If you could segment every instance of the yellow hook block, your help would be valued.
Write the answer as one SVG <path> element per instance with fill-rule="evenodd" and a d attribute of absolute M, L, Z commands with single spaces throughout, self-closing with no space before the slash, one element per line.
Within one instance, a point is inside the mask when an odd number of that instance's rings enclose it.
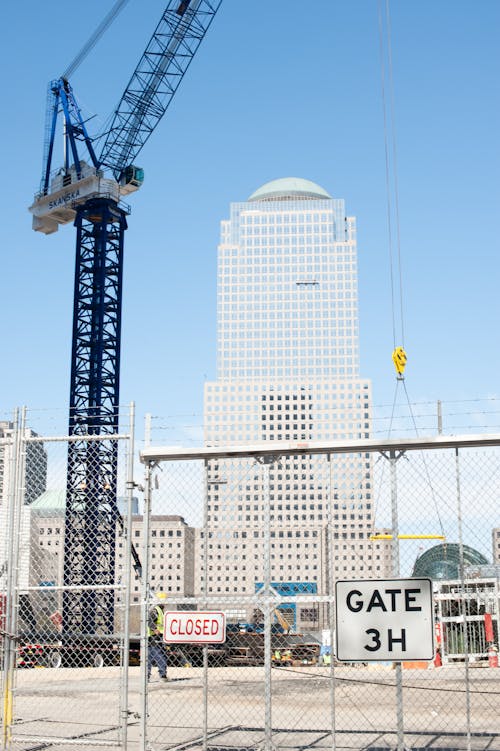
<path fill-rule="evenodd" d="M 400 346 L 395 348 L 392 354 L 392 358 L 398 377 L 403 377 L 406 364 L 407 360 L 407 356 L 405 350 Z"/>

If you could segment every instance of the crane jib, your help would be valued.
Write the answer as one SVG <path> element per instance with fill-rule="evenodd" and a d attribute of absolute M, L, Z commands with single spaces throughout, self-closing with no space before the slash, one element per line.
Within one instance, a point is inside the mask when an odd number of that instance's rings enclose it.
<path fill-rule="evenodd" d="M 92 173 L 94 177 L 92 192 L 94 196 L 125 196 L 138 189 L 143 183 L 144 171 L 133 162 L 165 113 L 185 73 L 221 4 L 221 0 L 184 0 L 170 0 L 123 94 L 107 133 L 99 157 L 94 150 L 94 139 L 90 136 L 71 85 L 65 76 L 52 82 L 49 88 L 49 117 L 46 128 L 48 136 L 44 151 L 44 170 L 40 189 L 30 209 L 33 215 L 33 228 L 47 234 L 57 231 L 59 225 L 75 221 L 75 204 L 89 196 L 89 188 L 79 184 Z M 62 166 L 54 174 L 52 170 L 57 120 L 63 118 L 64 157 Z M 114 180 L 115 186 L 110 185 L 110 180 Z M 113 175 L 105 175 L 109 169 Z"/>
<path fill-rule="evenodd" d="M 118 180 L 124 169 L 135 160 L 148 139 L 165 113 L 181 81 L 209 27 L 222 1 L 192 0 L 190 3 L 170 3 L 161 18 L 125 90 L 115 113 L 100 155 L 100 163 L 111 169 Z"/>

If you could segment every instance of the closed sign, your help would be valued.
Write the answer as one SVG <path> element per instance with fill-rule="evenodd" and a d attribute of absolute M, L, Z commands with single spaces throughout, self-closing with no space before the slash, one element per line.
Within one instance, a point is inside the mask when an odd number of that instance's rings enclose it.
<path fill-rule="evenodd" d="M 430 579 L 414 579 L 343 581 L 336 582 L 336 656 L 339 661 L 374 661 L 431 660 L 434 655 L 434 637 L 432 583 Z"/>
<path fill-rule="evenodd" d="M 166 612 L 164 616 L 164 641 L 168 643 L 224 643 L 226 638 L 225 621 L 225 614 L 221 612 L 207 612 L 187 611 L 185 612 Z"/>

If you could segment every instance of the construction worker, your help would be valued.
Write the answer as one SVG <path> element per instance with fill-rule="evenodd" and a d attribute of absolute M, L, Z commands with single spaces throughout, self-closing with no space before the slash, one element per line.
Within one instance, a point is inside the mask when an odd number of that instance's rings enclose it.
<path fill-rule="evenodd" d="M 151 673 L 153 664 L 157 665 L 161 681 L 167 681 L 167 661 L 165 644 L 163 638 L 164 609 L 162 605 L 158 603 L 150 609 L 148 619 L 148 655 L 147 670 L 148 682 L 151 678 Z"/>

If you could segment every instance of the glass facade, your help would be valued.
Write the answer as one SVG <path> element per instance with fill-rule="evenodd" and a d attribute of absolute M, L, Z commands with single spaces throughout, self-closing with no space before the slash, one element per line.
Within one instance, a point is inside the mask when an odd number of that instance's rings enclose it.
<path fill-rule="evenodd" d="M 330 197 L 320 186 L 294 177 L 265 184 L 245 202 L 231 204 L 230 219 L 222 221 L 218 260 L 217 299 L 217 380 L 205 385 L 205 444 L 224 446 L 270 441 L 339 440 L 369 438 L 371 423 L 370 382 L 359 376 L 356 218 L 346 217 L 344 200 Z M 332 456 L 335 490 L 330 491 L 331 473 L 326 456 L 289 455 L 270 470 L 270 486 L 265 496 L 261 468 L 251 461 L 222 460 L 209 466 L 208 499 L 208 592 L 254 592 L 255 582 L 262 580 L 262 530 L 267 496 L 275 550 L 271 555 L 272 577 L 279 582 L 312 582 L 322 591 L 326 591 L 325 525 L 333 521 L 336 550 L 334 558 L 338 576 L 386 574 L 387 559 L 381 549 L 374 551 L 370 536 L 373 527 L 372 506 L 372 468 L 370 454 Z"/>
<path fill-rule="evenodd" d="M 305 196 L 287 200 L 256 200 L 231 205 L 231 220 L 222 222 L 219 251 L 217 313 L 218 337 L 218 380 L 255 378 L 259 379 L 350 378 L 357 377 L 359 368 L 358 341 L 356 231 L 355 218 L 345 218 L 344 201 L 339 199 L 310 200 Z"/>
<path fill-rule="evenodd" d="M 460 575 L 461 560 L 465 568 L 486 566 L 490 563 L 480 552 L 469 546 L 455 543 L 446 543 L 437 545 L 424 552 L 416 561 L 412 573 L 412 577 L 428 577 L 434 579 L 442 579 L 446 580 L 459 579 Z"/>

